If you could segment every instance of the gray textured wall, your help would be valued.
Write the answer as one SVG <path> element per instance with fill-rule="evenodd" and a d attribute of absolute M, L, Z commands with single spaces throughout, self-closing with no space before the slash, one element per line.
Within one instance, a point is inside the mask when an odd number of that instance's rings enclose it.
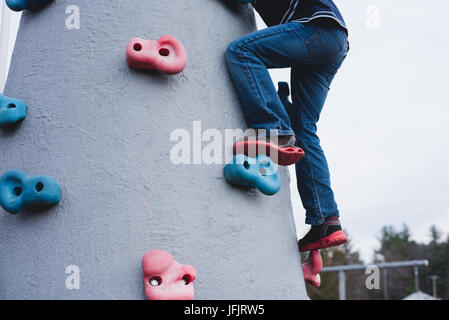
<path fill-rule="evenodd" d="M 90 1 L 58 0 L 43 11 L 36 13 L 24 12 L 5 93 L 23 100 L 30 106 L 27 118 L 16 130 L 0 131 L 0 173 L 13 168 L 22 168 L 32 175 L 45 174 L 52 176 L 61 184 L 64 199 L 56 208 L 42 212 L 24 212 L 13 216 L 0 210 L 0 298 L 13 299 L 144 299 L 140 261 L 149 249 L 168 250 L 179 262 L 193 265 L 197 268 L 196 299 L 302 299 L 306 297 L 297 248 L 286 170 L 282 169 L 283 188 L 275 197 L 267 197 L 258 192 L 229 187 L 222 176 L 223 165 L 172 165 L 169 158 L 170 149 L 175 144 L 169 141 L 170 133 L 177 128 L 191 129 L 193 120 L 201 120 L 203 129 L 244 127 L 244 121 L 222 57 L 230 41 L 255 29 L 252 11 L 244 7 L 233 11 L 218 0 L 155 1 L 126 0 Z M 184 43 L 190 62 L 182 74 L 170 76 L 137 72 L 128 68 L 125 59 L 126 42 L 134 36 L 154 39 L 165 33 L 174 35 Z M 65 29 L 66 6 L 78 4 L 81 11 L 81 30 Z M 65 267 L 72 264 L 79 266 L 81 273 L 81 290 L 67 290 Z"/>

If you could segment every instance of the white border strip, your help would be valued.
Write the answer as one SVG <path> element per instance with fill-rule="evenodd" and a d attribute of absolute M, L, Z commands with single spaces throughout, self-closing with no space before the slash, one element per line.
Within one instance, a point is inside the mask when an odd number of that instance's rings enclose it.
<path fill-rule="evenodd" d="M 2 1 L 2 8 L 0 36 L 0 91 L 3 92 L 5 85 L 8 72 L 9 45 L 10 37 L 10 31 L 11 11 L 7 6 L 5 1 Z"/>

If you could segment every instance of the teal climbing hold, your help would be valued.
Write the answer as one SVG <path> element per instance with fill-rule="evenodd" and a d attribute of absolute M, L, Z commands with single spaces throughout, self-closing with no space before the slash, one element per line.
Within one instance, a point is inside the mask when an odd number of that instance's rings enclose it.
<path fill-rule="evenodd" d="M 18 213 L 23 209 L 24 205 L 24 199 L 23 195 L 24 183 L 28 178 L 28 175 L 24 171 L 18 170 L 12 170 L 4 174 L 0 179 L 0 204 L 7 212 L 12 213 Z"/>
<path fill-rule="evenodd" d="M 0 94 L 0 128 L 8 127 L 17 123 L 23 120 L 26 116 L 27 107 L 24 102 L 20 100 L 8 97 L 4 95 Z"/>
<path fill-rule="evenodd" d="M 239 153 L 238 155 L 234 156 L 233 161 L 224 167 L 224 173 L 226 181 L 230 184 L 256 188 L 263 193 L 267 195 L 274 195 L 281 189 L 281 180 L 278 171 L 278 167 L 270 158 L 263 154 L 259 155 L 255 158 L 251 158 Z"/>
<path fill-rule="evenodd" d="M 18 213 L 24 209 L 43 209 L 58 204 L 61 198 L 61 189 L 57 182 L 50 177 L 42 175 L 42 176 L 31 177 L 25 172 L 21 170 L 11 170 L 0 176 L 0 204 L 8 213 Z"/>
<path fill-rule="evenodd" d="M 6 0 L 6 3 L 9 8 L 14 11 L 32 10 L 37 9 L 54 0 Z"/>

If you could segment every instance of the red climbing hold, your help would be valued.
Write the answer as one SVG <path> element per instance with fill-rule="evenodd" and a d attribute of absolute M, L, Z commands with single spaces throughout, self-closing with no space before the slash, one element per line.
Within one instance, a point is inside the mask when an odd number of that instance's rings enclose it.
<path fill-rule="evenodd" d="M 161 250 L 151 250 L 142 258 L 142 268 L 144 277 L 145 291 L 147 299 L 152 300 L 193 300 L 194 296 L 194 288 L 193 283 L 196 277 L 196 271 L 194 267 L 189 265 L 182 265 L 175 261 L 169 253 Z"/>
<path fill-rule="evenodd" d="M 157 70 L 165 74 L 172 75 L 182 72 L 185 68 L 187 64 L 187 54 L 181 42 L 169 35 L 164 35 L 157 40 L 158 41 L 135 38 L 129 40 L 126 51 L 126 58 L 129 66 L 136 69 Z"/>
<path fill-rule="evenodd" d="M 309 256 L 306 260 L 302 265 L 304 277 L 306 281 L 313 285 L 317 287 L 319 287 L 321 283 L 320 275 L 319 273 L 321 272 L 323 265 L 321 256 L 318 250 L 314 250 L 310 252 Z"/>
<path fill-rule="evenodd" d="M 264 154 L 271 158 L 274 162 L 280 165 L 284 166 L 288 166 L 300 161 L 305 155 L 305 152 L 300 148 L 295 146 L 281 147 L 275 143 L 265 139 L 259 137 L 254 139 L 247 137 L 241 141 L 237 141 L 234 145 L 233 150 L 234 154 L 244 154 L 249 157 L 256 157 L 257 155 Z"/>

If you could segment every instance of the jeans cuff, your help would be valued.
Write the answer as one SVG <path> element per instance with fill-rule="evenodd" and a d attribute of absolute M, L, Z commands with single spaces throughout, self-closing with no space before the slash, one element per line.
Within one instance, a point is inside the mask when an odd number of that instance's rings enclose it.
<path fill-rule="evenodd" d="M 279 129 L 278 128 L 277 133 L 279 136 L 290 135 L 295 136 L 295 134 L 293 130 L 289 129 Z"/>
<path fill-rule="evenodd" d="M 324 224 L 325 220 L 325 218 L 318 219 L 316 218 L 311 218 L 307 216 L 306 215 L 305 223 L 313 226 Z"/>
<path fill-rule="evenodd" d="M 313 226 L 318 225 L 324 224 L 327 218 L 332 217 L 339 217 L 339 213 L 337 212 L 335 213 L 323 214 L 323 217 L 321 218 L 317 218 L 309 217 L 307 214 L 306 217 L 305 223 Z"/>
<path fill-rule="evenodd" d="M 335 217 L 339 218 L 339 213 L 337 210 L 337 212 L 325 214 L 323 212 L 323 216 L 324 220 L 330 217 Z"/>

